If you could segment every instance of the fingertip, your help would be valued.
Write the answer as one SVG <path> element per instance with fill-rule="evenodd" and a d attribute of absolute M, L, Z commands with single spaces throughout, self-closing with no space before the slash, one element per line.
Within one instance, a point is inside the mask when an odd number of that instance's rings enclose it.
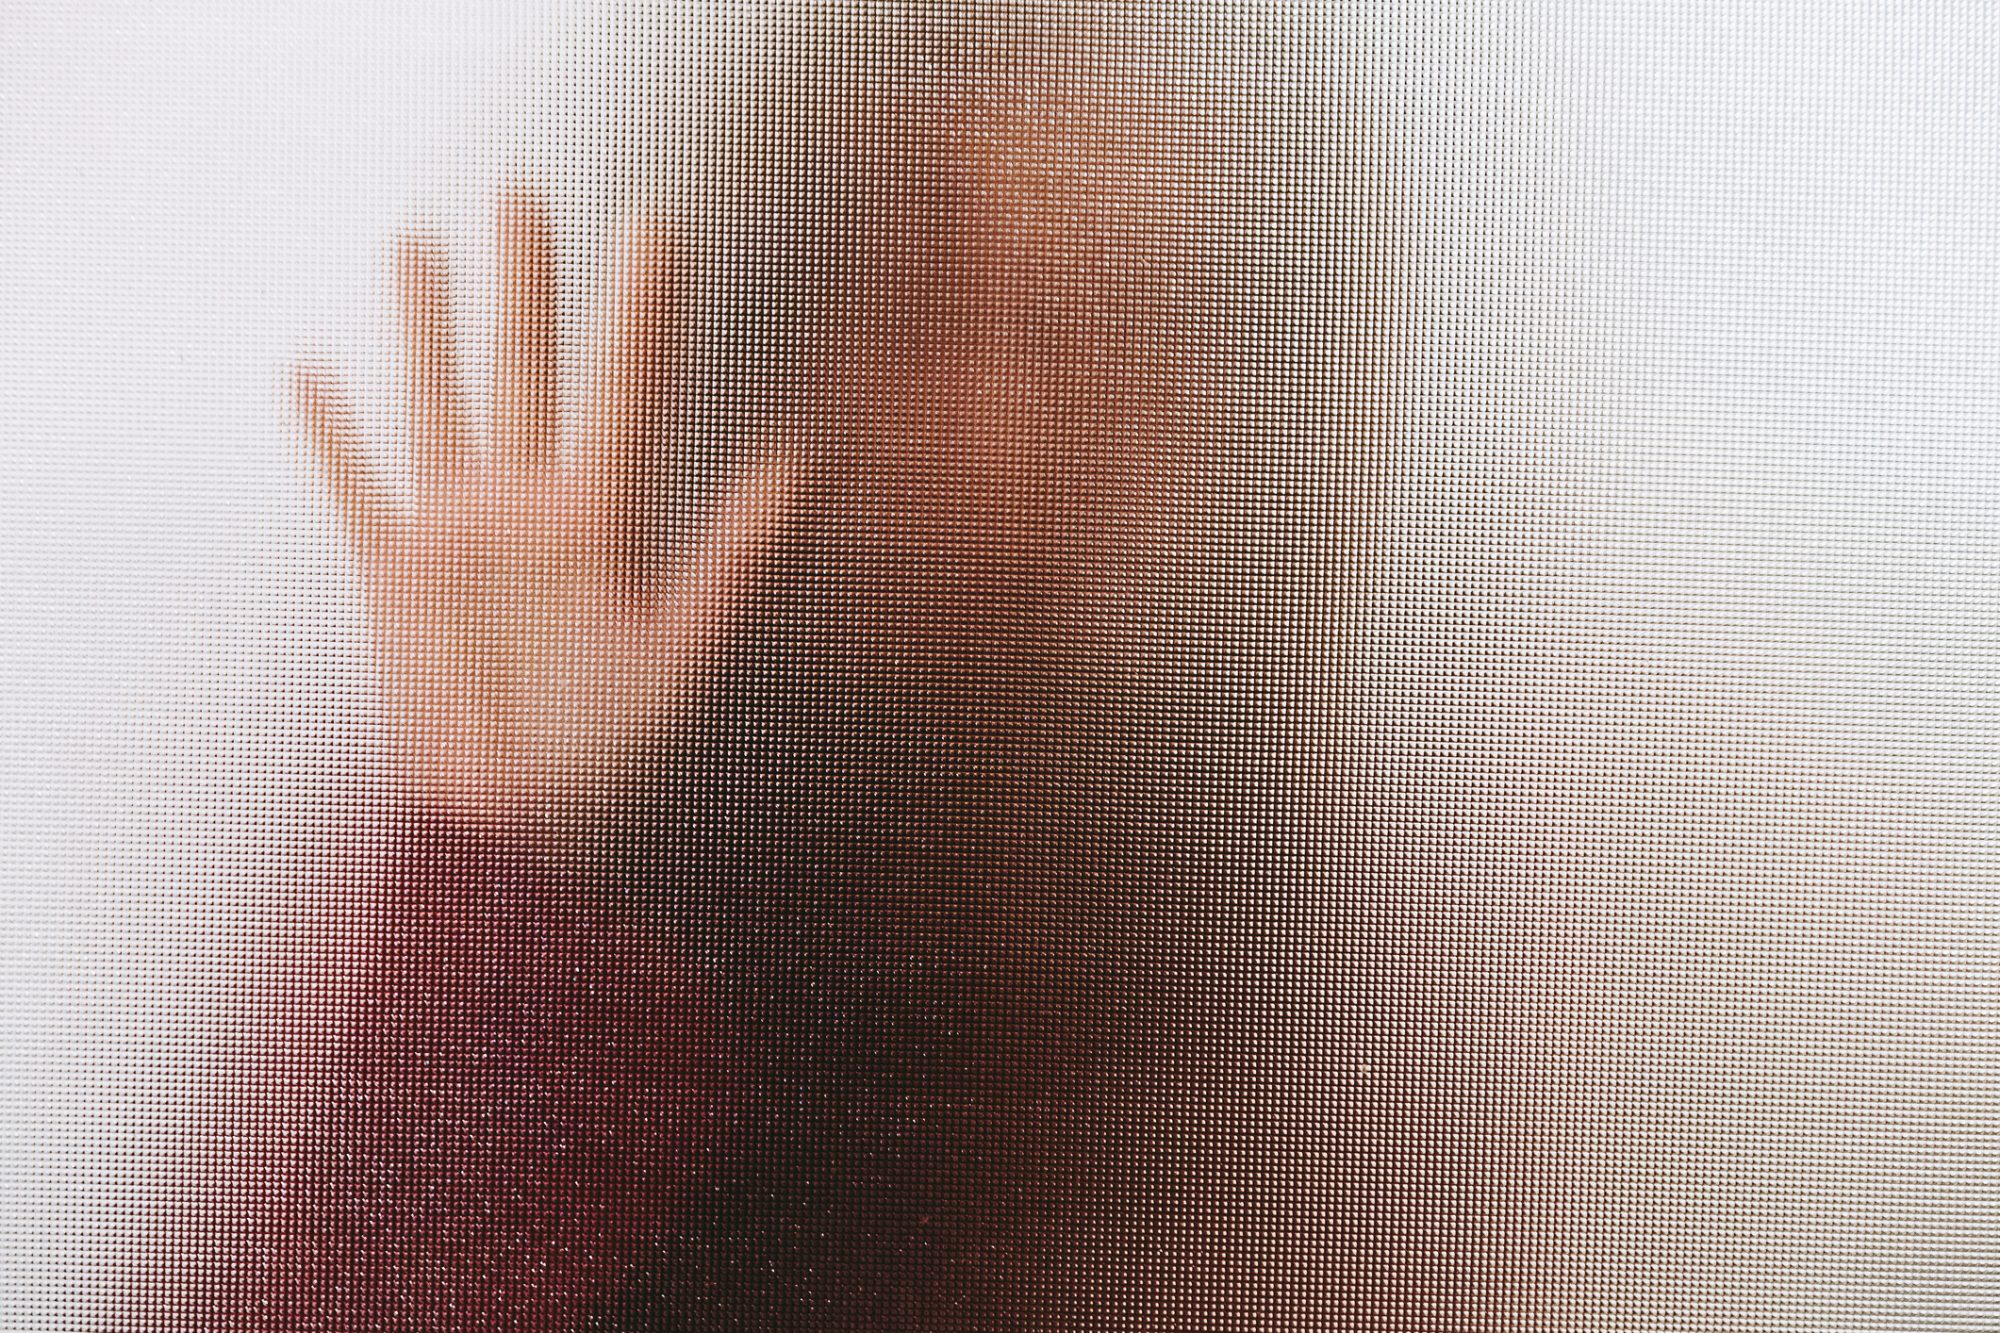
<path fill-rule="evenodd" d="M 358 466 L 359 447 L 347 404 L 331 377 L 317 367 L 301 365 L 292 368 L 295 403 L 311 447 L 325 467 L 336 473 Z"/>
<path fill-rule="evenodd" d="M 540 191 L 529 185 L 516 181 L 501 189 L 496 206 L 496 212 L 502 235 L 525 239 L 533 239 L 546 229 L 547 207 Z"/>
<path fill-rule="evenodd" d="M 316 366 L 299 362 L 290 368 L 290 385 L 294 408 L 308 429 L 316 433 L 320 432 L 327 414 L 330 392 L 324 372 Z"/>
<path fill-rule="evenodd" d="M 435 298 L 442 285 L 443 262 L 440 246 L 436 239 L 418 232 L 404 232 L 396 239 L 394 260 L 398 279 L 405 298 L 420 303 L 427 303 Z"/>
<path fill-rule="evenodd" d="M 776 434 L 758 456 L 747 461 L 723 516 L 716 537 L 723 548 L 733 550 L 735 559 L 752 558 L 784 523 L 791 511 L 802 465 L 795 429 Z"/>
<path fill-rule="evenodd" d="M 789 505 L 802 467 L 801 452 L 795 439 L 787 435 L 775 442 L 754 466 L 750 482 L 751 493 L 758 509 L 769 516 L 780 515 Z"/>
<path fill-rule="evenodd" d="M 430 242 L 406 232 L 395 243 L 394 261 L 397 290 L 406 337 L 416 335 L 427 341 L 434 331 L 432 327 L 439 286 Z"/>
<path fill-rule="evenodd" d="M 294 363 L 288 369 L 287 382 L 294 409 L 302 415 L 306 414 L 317 399 L 318 389 L 314 372 L 305 363 Z"/>
<path fill-rule="evenodd" d="M 645 202 L 633 206 L 623 219 L 620 249 L 631 275 L 653 281 L 665 276 L 674 247 L 674 232 L 665 210 L 655 203 Z"/>
<path fill-rule="evenodd" d="M 521 256 L 532 244 L 532 215 L 529 205 L 517 188 L 509 187 L 501 192 L 495 204 L 495 233 L 504 261 Z"/>
<path fill-rule="evenodd" d="M 497 203 L 495 229 L 503 300 L 507 302 L 506 317 L 529 316 L 545 320 L 553 300 L 552 244 L 547 219 L 538 201 L 531 195 L 511 189 Z"/>
<path fill-rule="evenodd" d="M 765 443 L 758 464 L 760 471 L 769 483 L 789 489 L 803 473 L 807 462 L 807 424 L 802 416 L 800 406 L 795 400 L 783 410 Z"/>

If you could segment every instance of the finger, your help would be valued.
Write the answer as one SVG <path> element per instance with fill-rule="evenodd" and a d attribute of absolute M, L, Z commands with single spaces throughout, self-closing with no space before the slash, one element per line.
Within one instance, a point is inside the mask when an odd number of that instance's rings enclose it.
<path fill-rule="evenodd" d="M 406 237 L 400 248 L 398 265 L 415 478 L 420 491 L 442 486 L 462 465 L 466 451 L 466 427 L 458 389 L 454 338 L 444 263 L 435 244 Z"/>
<path fill-rule="evenodd" d="M 792 512 L 802 470 L 803 422 L 790 412 L 766 438 L 723 497 L 682 566 L 664 605 L 660 607 L 656 631 L 663 640 L 659 659 L 676 673 L 701 670 L 724 641 L 759 573 L 770 548 Z"/>
<path fill-rule="evenodd" d="M 653 214 L 640 214 L 630 224 L 612 262 L 606 285 L 605 307 L 597 325 L 596 363 L 578 447 L 577 479 L 604 540 L 628 544 L 637 532 L 637 508 L 643 499 L 642 470 L 656 436 L 672 332 L 671 251 L 663 222 Z"/>
<path fill-rule="evenodd" d="M 320 374 L 300 368 L 294 375 L 295 400 L 310 444 L 327 479 L 332 496 L 357 547 L 366 550 L 378 542 L 387 530 L 391 510 L 365 459 L 351 413 L 341 394 Z"/>
<path fill-rule="evenodd" d="M 499 460 L 506 465 L 525 468 L 545 465 L 553 460 L 555 436 L 555 302 L 552 253 L 547 213 L 539 198 L 518 190 L 505 196 L 500 205 L 498 223 L 501 281 L 501 305 L 494 407 L 494 438 Z"/>

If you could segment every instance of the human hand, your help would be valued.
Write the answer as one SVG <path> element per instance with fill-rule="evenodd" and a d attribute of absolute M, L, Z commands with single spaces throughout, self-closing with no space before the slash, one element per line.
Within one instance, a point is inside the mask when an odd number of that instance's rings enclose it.
<path fill-rule="evenodd" d="M 483 820 L 555 817 L 618 785 L 643 745 L 677 724 L 718 652 L 763 552 L 787 512 L 794 469 L 791 430 L 783 423 L 766 432 L 679 559 L 659 562 L 646 550 L 643 475 L 675 382 L 678 305 L 672 248 L 658 219 L 635 221 L 609 267 L 603 309 L 593 321 L 590 379 L 579 421 L 557 422 L 554 270 L 545 209 L 519 194 L 499 205 L 501 297 L 490 438 L 479 448 L 461 400 L 443 263 L 434 245 L 406 238 L 398 259 L 414 487 L 403 503 L 370 470 L 342 394 L 320 373 L 301 371 L 296 382 L 300 412 L 358 555 L 394 730 L 415 795 L 454 816 Z"/>

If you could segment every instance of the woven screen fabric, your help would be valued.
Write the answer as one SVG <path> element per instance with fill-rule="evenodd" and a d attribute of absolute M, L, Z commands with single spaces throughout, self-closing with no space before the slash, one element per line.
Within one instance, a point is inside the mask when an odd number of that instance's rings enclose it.
<path fill-rule="evenodd" d="M 1303 1333 L 1932 1333 L 2000 1326 L 2000 899 L 1996 549 L 2000 19 L 1943 0 L 1308 0 L 320 0 L 0 0 L 0 1333 L 667 1333 L 671 1330 L 1299 1330 Z"/>

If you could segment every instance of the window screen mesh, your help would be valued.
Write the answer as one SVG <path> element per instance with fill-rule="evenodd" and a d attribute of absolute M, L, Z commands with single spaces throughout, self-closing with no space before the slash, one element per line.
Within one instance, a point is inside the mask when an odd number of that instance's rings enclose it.
<path fill-rule="evenodd" d="M 0 1296 L 0 1330 L 467 1330 L 1979 1330 L 2000 1322 L 1996 1181 L 1995 428 L 1995 23 L 1975 5 L 1532 0 L 1384 3 L 753 2 L 69 3 L 0 2 Z"/>

